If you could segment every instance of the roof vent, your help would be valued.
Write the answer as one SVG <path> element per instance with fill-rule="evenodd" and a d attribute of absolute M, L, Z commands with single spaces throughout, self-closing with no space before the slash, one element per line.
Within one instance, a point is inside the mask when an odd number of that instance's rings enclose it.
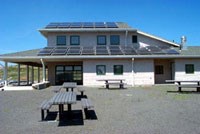
<path fill-rule="evenodd" d="M 182 35 L 181 40 L 180 50 L 186 50 L 187 48 L 186 43 L 187 39 L 184 35 L 183 37 Z"/>

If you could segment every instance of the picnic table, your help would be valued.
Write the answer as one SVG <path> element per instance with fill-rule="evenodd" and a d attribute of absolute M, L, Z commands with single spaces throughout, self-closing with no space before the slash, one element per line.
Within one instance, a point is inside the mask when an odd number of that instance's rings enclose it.
<path fill-rule="evenodd" d="M 76 104 L 77 99 L 76 98 L 76 93 L 74 92 L 58 92 L 60 93 L 56 93 L 49 101 L 50 104 L 53 105 L 58 105 L 59 113 L 59 120 L 61 120 L 61 116 L 63 113 L 64 109 L 64 105 L 68 105 L 68 111 L 71 112 L 71 106 L 72 104 Z"/>
<path fill-rule="evenodd" d="M 64 82 L 62 86 L 64 89 L 65 87 L 67 92 L 70 88 L 72 92 L 73 90 L 73 89 L 77 87 L 77 83 L 75 82 Z"/>
<path fill-rule="evenodd" d="M 109 86 L 112 85 L 119 85 L 119 88 L 122 89 L 124 88 L 124 84 L 126 83 L 122 82 L 126 79 L 100 79 L 96 81 L 105 81 L 106 88 L 109 89 Z"/>
<path fill-rule="evenodd" d="M 171 83 L 173 82 L 178 84 L 177 87 L 178 87 L 178 91 L 181 92 L 182 90 L 182 88 L 196 88 L 198 93 L 200 90 L 200 80 L 166 80 L 166 82 Z"/>

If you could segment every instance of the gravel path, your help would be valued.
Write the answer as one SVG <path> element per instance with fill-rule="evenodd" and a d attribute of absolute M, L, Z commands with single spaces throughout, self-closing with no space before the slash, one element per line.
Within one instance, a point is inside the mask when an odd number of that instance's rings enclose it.
<path fill-rule="evenodd" d="M 79 100 L 76 105 L 72 105 L 73 114 L 74 116 L 78 113 L 82 118 L 78 119 L 83 123 L 78 125 L 70 124 L 70 122 L 62 124 L 54 120 L 41 122 L 40 111 L 38 107 L 44 99 L 51 98 L 54 94 L 51 88 L 38 91 L 37 90 L 31 91 L 4 91 L 0 92 L 0 133 L 5 134 L 55 134 L 62 134 L 66 133 L 73 134 L 113 134 L 119 133 L 120 134 L 186 134 L 200 134 L 200 93 L 192 92 L 177 93 L 175 86 L 153 86 L 151 87 L 142 87 L 130 88 L 123 90 L 118 90 L 112 89 L 108 90 L 104 89 L 85 87 L 87 91 L 85 93 L 92 101 L 95 107 L 93 112 L 97 115 L 97 119 L 90 119 L 92 120 L 85 119 L 84 113 L 82 113 L 81 105 Z M 50 110 L 55 112 L 58 108 L 54 105 Z M 75 122 L 76 118 L 74 118 Z"/>

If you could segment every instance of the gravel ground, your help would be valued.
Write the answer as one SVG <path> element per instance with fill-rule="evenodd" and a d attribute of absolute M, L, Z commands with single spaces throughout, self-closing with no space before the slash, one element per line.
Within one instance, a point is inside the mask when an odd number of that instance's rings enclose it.
<path fill-rule="evenodd" d="M 4 91 L 0 92 L 0 133 L 3 134 L 55 134 L 62 134 L 66 133 L 75 134 L 117 134 L 115 133 L 124 134 L 196 134 L 200 134 L 200 94 L 191 91 L 187 92 L 179 93 L 176 92 L 176 87 L 163 85 L 162 86 L 142 87 L 137 87 L 125 89 L 126 90 L 112 89 L 108 90 L 101 88 L 83 87 L 87 90 L 85 93 L 92 101 L 95 107 L 90 112 L 93 119 L 86 119 L 81 107 L 80 100 L 73 106 L 72 104 L 73 116 L 71 121 L 62 122 L 56 121 L 57 117 L 56 114 L 51 114 L 52 119 L 47 121 L 41 122 L 40 110 L 38 107 L 44 99 L 51 98 L 54 94 L 52 87 L 44 90 L 36 91 L 38 90 L 30 91 Z M 51 109 L 51 113 L 56 113 L 52 111 L 57 111 L 57 106 L 53 106 Z M 95 114 L 97 118 L 95 120 Z"/>

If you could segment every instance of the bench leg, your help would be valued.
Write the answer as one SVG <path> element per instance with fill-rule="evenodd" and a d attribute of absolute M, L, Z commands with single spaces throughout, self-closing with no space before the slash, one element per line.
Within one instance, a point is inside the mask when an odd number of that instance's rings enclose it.
<path fill-rule="evenodd" d="M 200 87 L 197 87 L 197 92 L 200 92 Z"/>
<path fill-rule="evenodd" d="M 109 84 L 108 85 L 107 83 L 106 88 L 109 89 Z"/>
<path fill-rule="evenodd" d="M 84 94 L 82 90 L 81 92 L 81 96 L 82 98 Z"/>
<path fill-rule="evenodd" d="M 181 92 L 182 91 L 180 86 L 179 88 L 178 86 L 178 91 Z"/>
<path fill-rule="evenodd" d="M 43 122 L 44 118 L 44 110 L 41 109 L 41 119 Z"/>
<path fill-rule="evenodd" d="M 123 84 L 120 84 L 120 89 L 123 89 L 124 88 Z"/>

